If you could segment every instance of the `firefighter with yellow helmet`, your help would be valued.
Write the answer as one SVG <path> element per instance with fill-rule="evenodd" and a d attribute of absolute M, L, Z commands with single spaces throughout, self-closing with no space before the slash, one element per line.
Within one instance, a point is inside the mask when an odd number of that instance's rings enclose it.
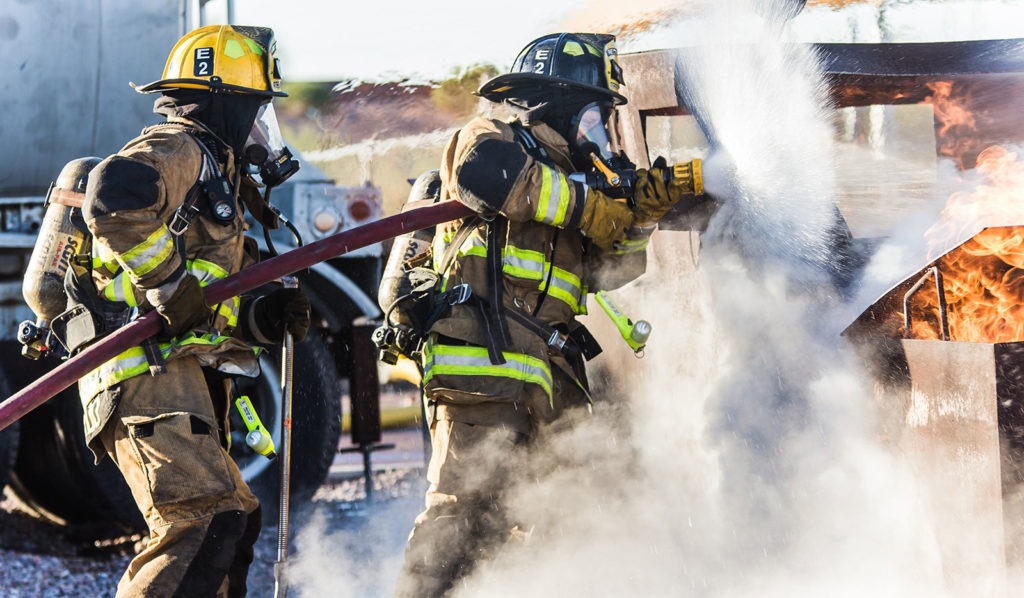
<path fill-rule="evenodd" d="M 273 31 L 264 27 L 206 26 L 186 34 L 171 50 L 162 79 L 136 88 L 140 93 L 160 92 L 153 111 L 166 117 L 166 122 L 148 128 L 89 172 L 81 210 L 91 238 L 89 251 L 74 259 L 67 281 L 70 309 L 55 320 L 54 329 L 71 352 L 143 313 L 155 309 L 163 319 L 163 334 L 110 360 L 79 381 L 87 441 L 97 458 L 110 457 L 124 476 L 150 529 L 146 547 L 131 561 L 118 586 L 118 596 L 183 596 L 242 595 L 261 523 L 259 503 L 225 449 L 227 434 L 226 415 L 232 376 L 259 374 L 256 343 L 279 342 L 287 328 L 300 341 L 309 327 L 309 301 L 298 289 L 280 289 L 258 298 L 233 298 L 217 305 L 206 305 L 202 288 L 252 263 L 259 256 L 245 241 L 245 208 L 262 218 L 267 212 L 256 181 L 247 174 L 257 169 L 266 188 L 285 180 L 298 166 L 281 142 L 270 100 L 282 94 Z"/>
<path fill-rule="evenodd" d="M 461 201 L 480 215 L 438 229 L 432 248 L 433 265 L 441 280 L 442 314 L 432 322 L 421 350 L 432 442 L 425 510 L 416 518 L 397 585 L 396 596 L 440 596 L 528 523 L 508 520 L 502 492 L 514 478 L 527 476 L 546 441 L 577 417 L 585 416 L 590 399 L 583 362 L 601 350 L 575 317 L 587 313 L 586 294 L 620 286 L 644 272 L 646 242 L 659 219 L 681 198 L 700 192 L 694 176 L 672 177 L 664 167 L 637 170 L 614 144 L 614 107 L 626 102 L 614 36 L 588 33 L 556 33 L 534 40 L 521 51 L 510 72 L 484 83 L 478 94 L 513 110 L 514 119 L 476 118 L 458 131 L 445 147 L 440 171 L 442 200 Z M 608 171 L 628 172 L 633 176 L 628 185 L 609 184 Z"/>

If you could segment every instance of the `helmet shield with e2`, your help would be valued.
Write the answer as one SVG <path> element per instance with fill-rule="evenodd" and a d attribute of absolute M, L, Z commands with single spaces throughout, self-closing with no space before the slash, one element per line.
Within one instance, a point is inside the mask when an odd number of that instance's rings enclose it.
<path fill-rule="evenodd" d="M 216 92 L 253 94 L 270 97 L 288 95 L 281 91 L 281 79 L 278 61 L 274 56 L 276 45 L 272 29 L 264 27 L 212 25 L 193 30 L 179 40 L 170 53 L 161 79 L 142 86 L 131 85 L 139 92 L 146 93 L 176 89 L 198 89 Z"/>
<path fill-rule="evenodd" d="M 498 103 L 506 99 L 539 96 L 554 88 L 605 98 L 616 104 L 626 104 L 626 98 L 619 92 L 624 83 L 614 36 L 605 34 L 587 33 L 557 33 L 538 38 L 526 46 L 517 57 L 509 73 L 497 76 L 484 84 L 479 91 L 480 95 Z"/>

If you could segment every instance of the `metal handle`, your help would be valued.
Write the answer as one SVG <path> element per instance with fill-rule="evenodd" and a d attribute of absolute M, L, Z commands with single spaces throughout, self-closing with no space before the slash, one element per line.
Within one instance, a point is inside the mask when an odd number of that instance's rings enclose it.
<path fill-rule="evenodd" d="M 280 479 L 279 512 L 277 559 L 275 563 L 275 597 L 280 598 L 287 596 L 287 569 L 289 530 L 290 468 L 291 449 L 293 377 L 294 359 L 294 339 L 286 327 L 283 337 L 282 366 L 282 405 L 283 415 L 281 423 L 281 436 L 282 440 L 279 464 Z M 284 276 L 280 280 L 284 288 L 298 288 L 297 278 L 293 276 Z"/>
<path fill-rule="evenodd" d="M 910 306 L 910 301 L 912 297 L 924 284 L 931 275 L 935 280 L 939 311 L 940 331 L 942 340 L 949 341 L 949 331 L 947 313 L 947 307 L 943 283 L 943 277 L 937 265 L 926 270 L 925 274 L 917 281 L 905 295 L 903 303 L 904 312 L 905 338 L 912 338 L 911 325 L 912 327 L 912 318 Z"/>

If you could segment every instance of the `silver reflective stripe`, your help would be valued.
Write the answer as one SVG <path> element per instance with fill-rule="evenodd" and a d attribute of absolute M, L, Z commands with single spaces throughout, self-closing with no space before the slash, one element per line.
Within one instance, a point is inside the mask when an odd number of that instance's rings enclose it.
<path fill-rule="evenodd" d="M 173 238 L 165 225 L 161 225 L 140 244 L 121 254 L 119 260 L 135 281 L 154 270 L 168 258 L 173 253 Z"/>
<path fill-rule="evenodd" d="M 555 226 L 559 226 L 564 223 L 569 201 L 569 190 L 566 180 L 560 172 L 543 164 L 538 164 L 542 169 L 542 182 L 537 210 L 534 220 Z"/>
<path fill-rule="evenodd" d="M 424 384 L 437 375 L 505 377 L 539 385 L 550 398 L 552 379 L 549 367 L 543 360 L 525 354 L 510 352 L 501 352 L 506 360 L 505 364 L 495 365 L 490 362 L 486 348 L 473 346 L 457 346 L 438 344 L 429 341 L 424 351 Z"/>

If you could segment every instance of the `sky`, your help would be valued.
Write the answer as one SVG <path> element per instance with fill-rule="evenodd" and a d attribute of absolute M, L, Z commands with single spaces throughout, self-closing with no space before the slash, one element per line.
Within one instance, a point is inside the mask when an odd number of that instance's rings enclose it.
<path fill-rule="evenodd" d="M 436 80 L 445 78 L 456 69 L 478 63 L 492 63 L 505 70 L 522 47 L 534 38 L 556 30 L 598 30 L 630 21 L 638 15 L 654 15 L 669 8 L 697 13 L 712 0 L 633 0 L 627 3 L 610 0 L 518 0 L 513 3 L 484 3 L 477 0 L 436 0 L 428 2 L 401 0 L 347 1 L 291 0 L 286 4 L 265 0 L 234 0 L 235 24 L 265 25 L 275 30 L 285 80 L 305 81 L 349 79 L 388 80 L 405 77 Z M 893 39 L 880 40 L 901 42 L 1024 37 L 1024 2 L 1017 0 L 885 0 L 884 4 Z M 799 41 L 849 41 L 878 42 L 874 2 L 855 3 L 842 11 L 820 6 L 806 8 L 792 23 L 792 35 Z M 621 40 L 619 49 L 625 52 L 687 45 L 701 42 L 690 35 L 684 36 L 677 27 L 662 27 L 638 40 Z M 226 0 L 213 0 L 205 7 L 204 23 L 224 22 Z"/>
<path fill-rule="evenodd" d="M 264 0 L 235 0 L 235 19 L 236 23 L 271 26 L 275 31 L 284 77 L 296 80 L 333 80 L 345 78 L 377 79 L 388 78 L 388 74 L 419 75 L 433 79 L 444 78 L 457 67 L 486 62 L 507 66 L 528 41 L 553 30 L 579 1 L 521 0 L 505 5 L 483 3 L 476 0 L 443 0 L 424 2 L 381 0 L 362 2 L 326 2 L 314 0 L 291 0 L 286 4 Z M 223 10 L 224 0 L 215 0 L 207 6 L 207 16 Z"/>

